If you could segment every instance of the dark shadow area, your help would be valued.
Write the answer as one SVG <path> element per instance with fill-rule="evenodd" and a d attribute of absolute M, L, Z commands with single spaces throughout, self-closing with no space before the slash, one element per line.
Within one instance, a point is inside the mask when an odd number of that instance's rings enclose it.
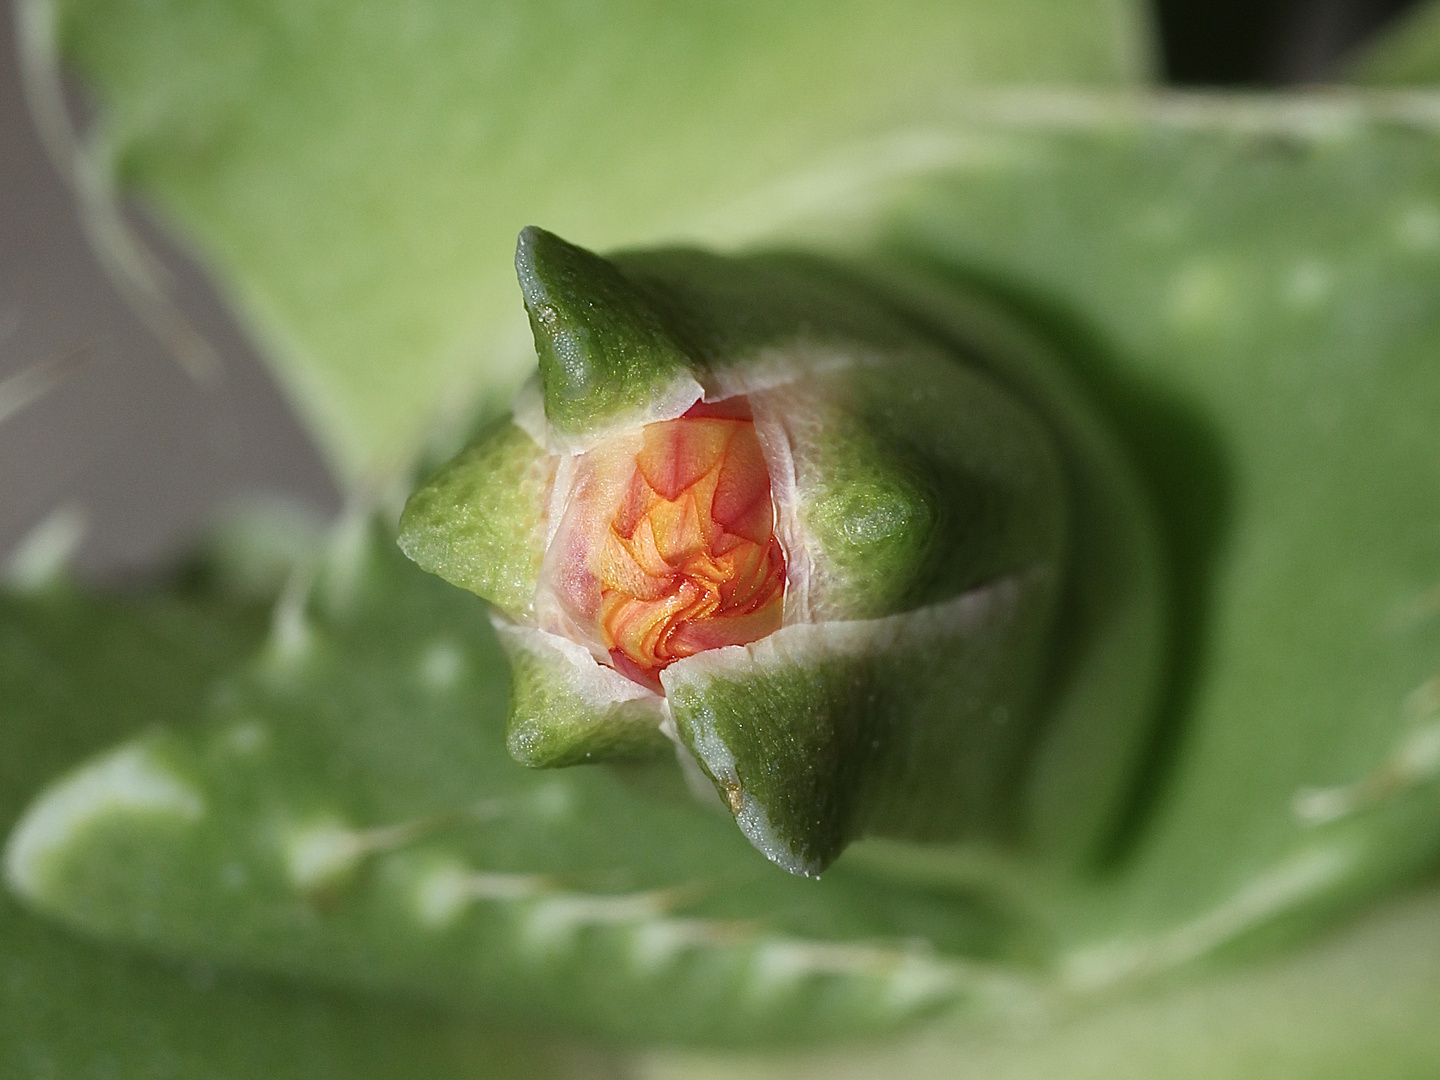
<path fill-rule="evenodd" d="M 1335 79 L 1347 56 L 1397 16 L 1415 6 L 1419 0 L 1156 0 L 1155 13 L 1166 83 L 1185 86 L 1274 86 L 1315 83 Z"/>
<path fill-rule="evenodd" d="M 1129 791 L 1120 806 L 1114 829 L 1095 855 L 1101 870 L 1117 866 L 1137 846 L 1185 741 L 1196 688 L 1204 666 L 1214 567 L 1228 531 L 1231 514 L 1231 472 L 1222 444 L 1201 417 L 1179 400 L 1123 370 L 1103 336 L 1079 315 L 1020 284 L 979 271 L 922 258 L 927 274 L 991 301 L 1047 341 L 1094 412 L 1108 428 L 1138 474 L 1155 510 L 1167 571 L 1170 643 L 1158 706 Z"/>

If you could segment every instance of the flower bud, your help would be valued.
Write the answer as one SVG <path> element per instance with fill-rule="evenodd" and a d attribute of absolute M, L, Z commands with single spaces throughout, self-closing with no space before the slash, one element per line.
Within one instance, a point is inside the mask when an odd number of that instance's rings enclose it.
<path fill-rule="evenodd" d="M 423 567 L 489 600 L 513 670 L 508 749 L 523 764 L 551 767 L 651 753 L 674 739 L 699 763 L 754 846 L 791 873 L 816 874 L 865 834 L 929 841 L 1014 842 L 1029 774 L 1056 723 L 1057 643 L 1078 624 L 1067 615 L 1067 562 L 1074 541 L 1066 441 L 1026 397 L 899 310 L 874 289 L 822 261 L 786 255 L 724 258 L 691 251 L 638 252 L 605 260 L 533 227 L 521 233 L 516 263 L 541 365 L 512 413 L 414 493 L 402 518 L 401 547 Z"/>

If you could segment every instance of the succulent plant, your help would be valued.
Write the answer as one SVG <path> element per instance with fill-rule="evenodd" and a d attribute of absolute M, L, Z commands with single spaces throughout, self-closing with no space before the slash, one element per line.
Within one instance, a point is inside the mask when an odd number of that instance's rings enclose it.
<path fill-rule="evenodd" d="M 351 498 L 332 531 L 259 555 L 230 532 L 177 583 L 141 597 L 98 599 L 30 573 L 0 606 L 0 732 L 7 827 L 0 1063 L 20 1076 L 103 1068 L 118 1076 L 635 1074 L 1108 1076 L 1411 1076 L 1435 1071 L 1436 892 L 1424 880 L 1440 839 L 1435 522 L 1440 149 L 1428 90 L 1202 99 L 1123 89 L 997 89 L 994 83 L 1119 84 L 1141 73 L 1140 12 L 1101 2 L 917 5 L 907 20 L 863 4 L 645 11 L 621 4 L 93 3 L 25 4 L 26 56 L 42 82 L 63 53 L 96 91 L 102 120 L 80 189 L 96 209 L 116 179 L 153 198 L 200 251 L 246 317 Z M 1432 33 L 1421 24 L 1361 68 L 1373 80 L 1429 78 Z M 527 231 L 516 296 L 510 244 L 534 220 L 605 255 Z"/>
<path fill-rule="evenodd" d="M 1085 795 L 1066 806 L 1077 861 L 1101 845 L 1152 715 L 1165 638 L 1156 533 L 1137 481 L 1075 393 L 1067 410 L 1040 390 L 1048 357 L 985 354 L 970 342 L 934 332 L 885 290 L 818 259 L 779 255 L 722 258 L 692 251 L 638 252 L 604 260 L 533 227 L 522 232 L 516 260 L 541 367 L 513 411 L 412 495 L 400 524 L 400 546 L 422 566 L 492 602 L 513 666 L 508 745 L 519 762 L 550 767 L 665 751 L 671 739 L 710 781 L 752 843 L 781 868 L 816 875 L 865 834 L 926 842 L 1034 846 L 1046 829 L 1032 763 L 1051 757 L 1062 762 L 1045 781 Z M 1095 670 L 1116 649 L 1128 656 L 1123 680 Z M 1096 577 L 1112 583 L 1102 607 L 1080 599 Z M 1103 702 L 1084 687 L 1104 678 Z"/>

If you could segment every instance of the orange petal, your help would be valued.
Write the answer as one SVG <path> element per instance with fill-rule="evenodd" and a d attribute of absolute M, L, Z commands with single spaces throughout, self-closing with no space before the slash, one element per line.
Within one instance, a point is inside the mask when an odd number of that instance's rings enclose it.
<path fill-rule="evenodd" d="M 694 415 L 645 427 L 630 479 L 617 488 L 612 505 L 609 522 L 582 542 L 600 547 L 585 563 L 594 569 L 584 606 L 617 670 L 642 683 L 658 689 L 658 673 L 672 662 L 704 650 L 755 641 L 781 626 L 786 555 L 773 534 L 774 514 L 768 473 L 745 399 L 734 399 Z"/>
<path fill-rule="evenodd" d="M 712 470 L 719 461 L 729 440 L 730 430 L 737 421 L 708 419 L 683 419 L 647 425 L 643 447 L 636 459 L 638 468 L 652 489 L 663 499 L 672 500 Z"/>
<path fill-rule="evenodd" d="M 712 517 L 731 533 L 745 538 L 756 544 L 764 545 L 773 533 L 773 513 L 769 475 L 752 425 L 738 431 L 728 443 L 717 481 L 712 506 Z"/>

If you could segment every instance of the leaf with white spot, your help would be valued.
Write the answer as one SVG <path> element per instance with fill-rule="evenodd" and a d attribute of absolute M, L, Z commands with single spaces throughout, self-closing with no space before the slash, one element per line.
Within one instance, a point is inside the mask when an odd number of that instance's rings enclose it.
<path fill-rule="evenodd" d="M 536 772 L 515 764 L 505 751 L 506 662 L 482 603 L 410 565 L 382 528 L 329 550 L 307 596 L 282 596 L 253 662 L 212 686 L 194 724 L 146 734 L 62 777 L 32 805 L 10 839 L 11 888 L 29 905 L 110 940 L 483 1014 L 497 1013 L 632 1040 L 770 1043 L 891 1030 L 948 1005 L 988 1001 L 991 975 L 977 976 L 972 960 L 1013 954 L 1022 928 L 983 899 L 900 894 L 862 876 L 835 872 L 819 883 L 798 881 L 760 861 L 724 814 L 693 802 L 673 761 L 619 771 Z"/>
<path fill-rule="evenodd" d="M 313 1080 L 320 1075 L 379 1080 L 418 1075 L 445 1080 L 572 1075 L 569 1053 L 529 1047 L 466 1022 L 402 1003 L 362 1001 L 224 972 L 202 962 L 163 965 L 96 946 L 40 921 L 0 892 L 0 1076 L 23 1078 L 102 1076 L 117 1080 L 202 1076 L 219 1080 Z M 212 681 L 256 645 L 264 628 L 263 612 L 173 597 L 99 603 L 53 589 L 40 598 L 0 596 L 0 827 L 7 829 L 42 777 L 70 767 L 80 757 L 140 728 L 183 719 L 199 705 Z M 195 824 L 205 812 L 197 794 L 142 742 L 104 753 L 63 780 L 49 813 L 31 818 L 30 828 L 11 841 L 6 875 L 22 890 L 46 887 L 43 853 L 61 834 L 81 833 L 106 815 L 138 816 L 153 826 Z M 254 753 L 253 733 L 239 727 L 237 743 Z M 597 1056 L 586 1067 L 604 1068 Z"/>
<path fill-rule="evenodd" d="M 1196 923 L 1313 852 L 1345 852 L 1344 869 L 1307 880 L 1269 915 L 1247 921 L 1302 927 L 1322 912 L 1371 896 L 1429 864 L 1440 850 L 1440 771 L 1427 746 L 1437 715 L 1427 696 L 1440 668 L 1440 552 L 1435 531 L 1440 509 L 1440 388 L 1433 343 L 1440 338 L 1440 235 L 1425 224 L 1440 215 L 1440 139 L 1428 115 L 1407 101 L 1356 94 L 1323 101 L 1274 97 L 1211 102 L 1158 99 L 1124 116 L 1102 102 L 1031 98 L 1024 127 L 1004 107 L 970 125 L 1004 151 L 993 162 L 936 169 L 877 198 L 858 244 L 839 245 L 861 259 L 877 244 L 891 253 L 888 288 L 932 321 L 983 342 L 985 330 L 953 302 L 955 282 L 1003 299 L 1063 349 L 1070 375 L 1101 409 L 1142 474 L 1158 509 L 1171 573 L 1177 653 L 1149 768 L 1115 840 L 1109 900 L 1091 908 L 1083 938 L 1138 940 Z M 1325 808 L 1306 800 L 1327 791 Z"/>

